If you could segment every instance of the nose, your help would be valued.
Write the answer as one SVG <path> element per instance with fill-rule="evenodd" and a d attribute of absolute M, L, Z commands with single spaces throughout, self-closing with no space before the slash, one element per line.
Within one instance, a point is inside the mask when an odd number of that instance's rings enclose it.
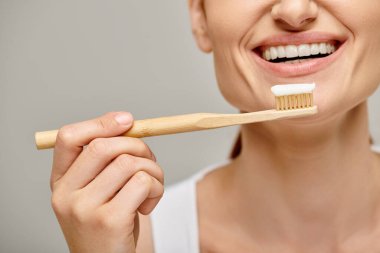
<path fill-rule="evenodd" d="M 301 30 L 311 23 L 316 19 L 318 15 L 319 9 L 318 5 L 316 4 L 314 0 L 279 0 L 272 8 L 271 14 L 274 20 L 288 30 Z"/>

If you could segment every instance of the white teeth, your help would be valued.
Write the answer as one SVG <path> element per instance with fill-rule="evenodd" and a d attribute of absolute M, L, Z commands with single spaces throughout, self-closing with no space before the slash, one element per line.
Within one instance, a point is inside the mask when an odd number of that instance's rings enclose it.
<path fill-rule="evenodd" d="M 310 51 L 310 46 L 306 44 L 301 44 L 303 45 L 298 46 L 298 53 L 299 57 L 310 56 L 311 52 Z"/>
<path fill-rule="evenodd" d="M 271 55 L 269 50 L 265 50 L 264 54 L 264 58 L 269 61 L 270 59 L 271 61 Z"/>
<path fill-rule="evenodd" d="M 271 47 L 270 49 L 271 59 L 273 60 L 278 58 L 278 54 L 276 48 L 275 47 Z"/>
<path fill-rule="evenodd" d="M 286 56 L 286 52 L 284 47 L 283 46 L 279 46 L 275 49 L 277 49 L 278 57 L 279 58 L 285 58 Z"/>
<path fill-rule="evenodd" d="M 289 45 L 285 47 L 286 54 L 286 58 L 291 58 L 298 57 L 298 51 L 297 46 L 291 45 Z"/>
<path fill-rule="evenodd" d="M 331 45 L 326 45 L 328 55 L 329 54 L 332 52 L 332 48 Z"/>
<path fill-rule="evenodd" d="M 335 47 L 336 46 L 327 44 L 327 53 L 330 54 L 334 52 L 335 52 Z"/>
<path fill-rule="evenodd" d="M 331 43 L 312 43 L 310 44 L 292 45 L 269 47 L 262 52 L 262 57 L 268 61 L 277 59 L 278 58 L 287 58 L 306 57 L 311 55 L 326 54 L 331 54 L 336 51 L 336 46 Z"/>
<path fill-rule="evenodd" d="M 318 55 L 320 53 L 319 49 L 319 45 L 315 43 L 313 43 L 310 48 L 311 54 L 312 55 Z"/>
<path fill-rule="evenodd" d="M 327 48 L 326 43 L 320 43 L 319 46 L 320 54 L 326 54 L 327 52 Z"/>

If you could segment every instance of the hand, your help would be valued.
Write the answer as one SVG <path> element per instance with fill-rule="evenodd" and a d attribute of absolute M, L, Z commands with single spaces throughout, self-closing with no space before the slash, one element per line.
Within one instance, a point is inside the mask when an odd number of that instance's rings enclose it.
<path fill-rule="evenodd" d="M 51 178 L 52 200 L 52 205 L 65 237 L 71 253 L 135 253 L 136 243 L 139 231 L 138 212 L 145 215 L 150 213 L 158 203 L 163 193 L 163 173 L 149 147 L 141 139 L 119 136 L 130 128 L 133 123 L 132 115 L 126 112 L 113 112 L 92 120 L 65 126 L 59 130 L 55 148 Z"/>

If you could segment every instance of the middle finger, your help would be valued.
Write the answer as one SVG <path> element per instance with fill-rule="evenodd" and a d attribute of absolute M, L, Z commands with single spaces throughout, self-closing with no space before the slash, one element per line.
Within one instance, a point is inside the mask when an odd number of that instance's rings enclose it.
<path fill-rule="evenodd" d="M 155 178 L 162 184 L 164 183 L 164 178 L 162 169 L 154 162 L 149 159 L 137 157 L 132 156 L 127 154 L 123 154 L 118 157 L 105 168 L 93 181 L 83 188 L 85 195 L 93 202 L 95 206 L 103 204 L 110 200 L 130 179 L 134 175 L 139 171 L 143 171 Z"/>
<path fill-rule="evenodd" d="M 122 154 L 129 154 L 131 155 L 149 159 L 155 161 L 153 154 L 147 145 L 140 139 L 128 137 L 115 137 L 111 138 L 99 138 L 92 141 L 77 158 L 71 167 L 61 179 L 65 186 L 72 190 L 83 188 L 90 182 L 115 158 Z"/>

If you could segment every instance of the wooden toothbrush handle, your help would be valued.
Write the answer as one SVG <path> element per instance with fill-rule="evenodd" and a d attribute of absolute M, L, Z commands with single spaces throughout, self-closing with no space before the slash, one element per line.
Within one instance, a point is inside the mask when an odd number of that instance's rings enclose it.
<path fill-rule="evenodd" d="M 197 113 L 193 114 L 181 115 L 176 116 L 164 117 L 140 120 L 134 121 L 132 128 L 120 136 L 140 138 L 146 137 L 186 132 L 202 130 L 207 128 L 198 125 L 199 120 L 207 117 L 215 115 L 211 113 Z M 58 130 L 50 130 L 52 131 L 36 132 L 35 135 L 35 141 L 37 149 L 47 149 L 55 147 L 56 139 L 58 134 Z"/>
<path fill-rule="evenodd" d="M 314 114 L 318 111 L 316 106 L 309 108 L 295 109 L 282 111 L 270 110 L 249 113 L 239 114 L 226 114 L 204 113 L 199 113 L 166 117 L 147 119 L 134 121 L 132 128 L 121 136 L 125 136 L 138 138 L 170 134 L 218 128 L 228 126 L 273 120 L 284 118 L 305 116 Z M 51 130 L 53 131 L 37 132 L 35 135 L 35 141 L 38 149 L 45 149 L 52 148 L 55 146 L 58 130 Z"/>
<path fill-rule="evenodd" d="M 194 114 L 190 114 L 173 116 L 156 118 L 140 120 L 135 121 L 132 128 L 121 136 L 125 136 L 139 138 L 171 134 L 188 132 L 202 130 L 206 128 L 199 126 L 198 122 L 202 119 L 215 115 L 211 113 L 196 113 Z"/>

